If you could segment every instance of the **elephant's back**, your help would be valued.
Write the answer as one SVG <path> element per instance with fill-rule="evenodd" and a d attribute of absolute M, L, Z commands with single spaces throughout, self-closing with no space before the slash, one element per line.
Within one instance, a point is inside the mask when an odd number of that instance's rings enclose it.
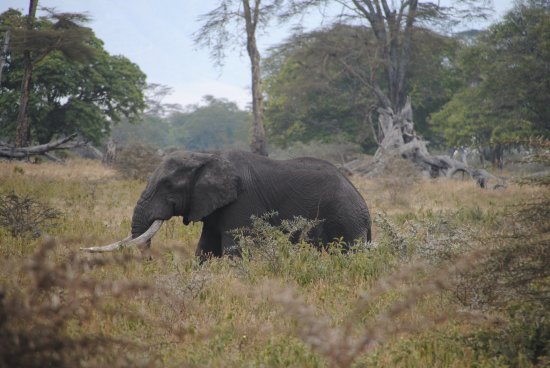
<path fill-rule="evenodd" d="M 227 159 L 231 161 L 239 173 L 241 179 L 245 197 L 259 206 L 253 206 L 259 214 L 270 211 L 275 211 L 283 218 L 291 218 L 297 215 L 313 219 L 325 219 L 322 228 L 328 241 L 343 236 L 346 241 L 361 237 L 366 238 L 366 234 L 370 231 L 371 221 L 369 212 L 365 200 L 352 183 L 333 165 L 326 161 L 308 157 L 299 158 L 288 160 L 274 160 L 264 157 L 242 152 L 228 154 Z"/>
<path fill-rule="evenodd" d="M 291 192 L 300 193 L 307 196 L 308 192 L 317 194 L 319 193 L 326 197 L 347 197 L 347 201 L 352 200 L 365 204 L 364 199 L 349 180 L 331 163 L 320 159 L 309 157 L 303 157 L 286 160 L 276 160 L 242 151 L 231 151 L 226 153 L 226 157 L 235 167 L 242 180 L 244 186 L 253 189 L 264 188 L 267 193 Z"/>

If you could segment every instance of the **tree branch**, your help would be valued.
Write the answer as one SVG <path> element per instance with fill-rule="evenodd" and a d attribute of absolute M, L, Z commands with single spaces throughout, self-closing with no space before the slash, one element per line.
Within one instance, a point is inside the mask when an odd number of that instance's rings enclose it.
<path fill-rule="evenodd" d="M 400 63 L 398 73 L 398 90 L 399 96 L 397 97 L 401 100 L 404 99 L 405 78 L 406 70 L 407 69 L 410 56 L 411 45 L 412 41 L 412 36 L 414 21 L 416 17 L 416 12 L 418 4 L 418 0 L 411 0 L 410 2 L 409 9 L 406 21 L 406 25 L 404 31 L 404 37 L 401 52 Z"/>
<path fill-rule="evenodd" d="M 387 18 L 389 18 L 390 17 L 392 12 L 386 0 L 382 0 L 382 5 Z"/>
<path fill-rule="evenodd" d="M 83 143 L 79 142 L 71 144 L 65 144 L 68 142 L 76 138 L 77 134 L 75 133 L 71 135 L 45 144 L 34 146 L 17 148 L 14 146 L 3 143 L 0 143 L 0 157 L 4 157 L 18 159 L 23 159 L 35 155 L 43 155 L 48 152 L 53 150 L 57 150 L 77 147 Z"/>
<path fill-rule="evenodd" d="M 357 0 L 352 0 L 352 1 L 356 7 L 367 19 L 373 28 L 375 28 L 374 25 L 375 21 L 374 20 L 374 13 L 375 13 L 371 3 L 367 1 L 366 4 L 369 8 L 368 10 Z"/>
<path fill-rule="evenodd" d="M 342 64 L 346 70 L 350 73 L 362 83 L 373 91 L 377 97 L 384 108 L 391 108 L 391 102 L 381 89 L 376 85 L 372 83 L 366 79 L 345 62 L 342 58 L 336 58 L 336 60 Z"/>

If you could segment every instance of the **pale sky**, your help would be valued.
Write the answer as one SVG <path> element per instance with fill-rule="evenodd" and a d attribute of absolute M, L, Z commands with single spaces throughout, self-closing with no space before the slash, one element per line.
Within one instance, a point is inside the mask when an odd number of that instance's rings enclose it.
<path fill-rule="evenodd" d="M 76 12 L 87 13 L 93 20 L 88 24 L 105 44 L 105 49 L 111 54 L 125 56 L 138 65 L 147 76 L 148 83 L 159 83 L 173 88 L 173 93 L 163 102 L 178 103 L 183 106 L 199 103 L 204 95 L 208 94 L 236 102 L 243 108 L 248 105 L 250 100 L 250 70 L 248 57 L 245 50 L 229 50 L 223 68 L 217 68 L 209 57 L 208 50 L 198 48 L 193 44 L 192 35 L 200 26 L 197 18 L 215 7 L 219 0 L 131 0 L 39 0 L 39 6 L 53 8 L 61 12 Z M 282 41 L 290 35 L 288 27 L 283 27 L 274 23 L 265 34 L 258 34 L 258 41 L 263 55 L 268 47 Z M 0 14 L 9 8 L 20 9 L 25 15 L 28 10 L 28 0 L 0 0 Z M 511 8 L 514 0 L 493 0 L 496 11 L 495 19 Z M 313 26 L 321 23 L 322 19 L 319 14 L 312 14 L 305 20 Z"/>

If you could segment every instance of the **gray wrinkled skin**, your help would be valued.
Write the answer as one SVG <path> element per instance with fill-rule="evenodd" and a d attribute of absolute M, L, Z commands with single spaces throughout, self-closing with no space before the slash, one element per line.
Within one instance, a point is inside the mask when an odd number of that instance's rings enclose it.
<path fill-rule="evenodd" d="M 249 226 L 251 215 L 260 216 L 268 212 L 278 212 L 271 220 L 276 225 L 283 219 L 291 219 L 295 216 L 322 220 L 309 234 L 316 246 L 321 246 L 336 239 L 343 239 L 348 245 L 359 239 L 371 241 L 371 219 L 365 201 L 348 179 L 331 164 L 322 160 L 307 158 L 279 161 L 245 152 L 231 151 L 213 154 L 186 152 L 175 152 L 166 157 L 152 175 L 135 208 L 132 220 L 132 234 L 134 238 L 141 234 L 157 219 L 166 220 L 174 216 L 182 216 L 184 224 L 194 221 L 203 221 L 203 228 L 196 252 L 201 259 L 210 256 L 222 256 L 225 251 L 236 248 L 230 230 Z"/>

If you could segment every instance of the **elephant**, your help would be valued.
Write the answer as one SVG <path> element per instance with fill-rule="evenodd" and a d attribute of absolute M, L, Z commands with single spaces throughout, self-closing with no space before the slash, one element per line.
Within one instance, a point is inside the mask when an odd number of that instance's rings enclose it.
<path fill-rule="evenodd" d="M 110 245 L 82 249 L 92 252 L 110 251 L 132 245 L 150 246 L 150 240 L 163 222 L 174 216 L 182 216 L 184 225 L 199 221 L 203 223 L 202 232 L 195 253 L 202 260 L 212 256 L 219 257 L 236 248 L 232 230 L 250 226 L 252 216 L 260 216 L 269 212 L 276 213 L 270 220 L 274 225 L 285 219 L 291 219 L 296 216 L 320 220 L 310 233 L 313 244 L 320 247 L 339 239 L 349 246 L 356 240 L 371 241 L 371 219 L 366 202 L 350 181 L 331 163 L 315 158 L 299 158 L 288 160 L 276 160 L 244 151 L 231 151 L 212 153 L 177 151 L 166 156 L 151 176 L 134 209 L 131 226 L 131 237 Z"/>

